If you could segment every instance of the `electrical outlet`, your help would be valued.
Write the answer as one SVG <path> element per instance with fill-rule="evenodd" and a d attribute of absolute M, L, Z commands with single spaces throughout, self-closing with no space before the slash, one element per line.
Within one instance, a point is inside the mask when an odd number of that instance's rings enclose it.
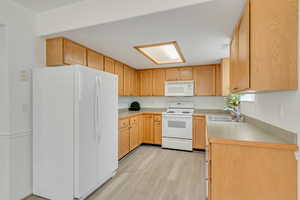
<path fill-rule="evenodd" d="M 300 160 L 300 151 L 296 151 L 298 152 L 295 152 L 295 156 L 296 160 Z"/>

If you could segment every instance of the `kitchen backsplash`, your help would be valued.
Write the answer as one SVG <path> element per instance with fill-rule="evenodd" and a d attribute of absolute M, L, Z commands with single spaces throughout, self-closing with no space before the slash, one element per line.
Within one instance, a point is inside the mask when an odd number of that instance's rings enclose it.
<path fill-rule="evenodd" d="M 131 102 L 136 101 L 138 101 L 141 105 L 141 107 L 145 108 L 149 107 L 154 108 L 163 108 L 168 107 L 168 104 L 174 102 L 193 102 L 195 106 L 195 108 L 200 109 L 223 109 L 224 107 L 224 98 L 222 97 L 119 97 L 119 109 L 126 108 L 128 108 Z"/>

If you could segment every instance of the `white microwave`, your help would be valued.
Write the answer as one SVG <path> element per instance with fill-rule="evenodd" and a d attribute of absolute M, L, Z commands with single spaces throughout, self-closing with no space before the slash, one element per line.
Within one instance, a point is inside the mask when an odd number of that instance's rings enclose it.
<path fill-rule="evenodd" d="M 194 96 L 194 81 L 167 81 L 169 82 L 165 82 L 165 96 Z"/>

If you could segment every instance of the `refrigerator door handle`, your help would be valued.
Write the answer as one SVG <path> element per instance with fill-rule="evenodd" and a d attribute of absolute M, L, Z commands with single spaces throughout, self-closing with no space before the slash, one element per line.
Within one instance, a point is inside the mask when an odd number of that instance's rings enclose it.
<path fill-rule="evenodd" d="M 102 127 L 102 123 L 101 125 L 102 121 L 101 118 L 102 118 L 101 114 L 102 108 L 101 100 L 102 88 L 102 80 L 100 76 L 97 76 L 96 81 L 97 79 L 97 84 L 96 82 L 97 88 L 97 111 L 96 109 L 97 114 L 97 118 L 96 122 L 97 126 L 96 125 L 97 129 L 96 128 L 97 135 L 97 141 L 99 142 L 101 139 Z"/>

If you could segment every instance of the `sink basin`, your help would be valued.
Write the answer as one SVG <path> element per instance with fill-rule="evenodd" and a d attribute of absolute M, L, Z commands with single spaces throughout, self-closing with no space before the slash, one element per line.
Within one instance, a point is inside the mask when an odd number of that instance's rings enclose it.
<path fill-rule="evenodd" d="M 234 122 L 234 121 L 231 116 L 227 116 L 221 115 L 220 116 L 214 115 L 216 116 L 209 116 L 208 119 L 209 121 L 224 122 Z"/>

